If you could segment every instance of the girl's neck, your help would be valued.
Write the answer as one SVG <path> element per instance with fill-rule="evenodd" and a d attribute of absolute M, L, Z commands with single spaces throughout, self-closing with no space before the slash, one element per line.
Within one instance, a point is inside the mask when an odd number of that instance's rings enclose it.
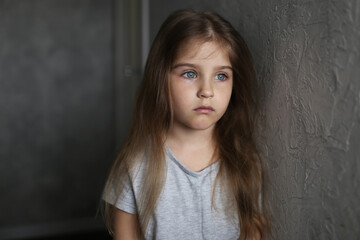
<path fill-rule="evenodd" d="M 172 127 L 168 132 L 166 141 L 169 146 L 173 146 L 179 148 L 197 149 L 206 147 L 207 148 L 213 149 L 215 145 L 215 142 L 213 136 L 214 131 L 214 127 L 204 130 L 197 130 L 180 128 L 176 128 Z"/>
<path fill-rule="evenodd" d="M 171 128 L 167 135 L 166 143 L 171 149 L 179 161 L 183 163 L 187 167 L 191 170 L 196 171 L 200 171 L 204 169 L 210 165 L 217 160 L 216 151 L 216 145 L 213 136 L 214 129 L 198 130 L 178 128 Z"/>

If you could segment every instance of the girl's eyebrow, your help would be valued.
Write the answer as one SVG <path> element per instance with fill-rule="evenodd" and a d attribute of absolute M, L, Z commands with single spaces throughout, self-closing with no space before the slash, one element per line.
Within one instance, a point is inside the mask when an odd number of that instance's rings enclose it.
<path fill-rule="evenodd" d="M 181 67 L 187 67 L 196 68 L 197 66 L 198 65 L 187 63 L 177 63 L 179 64 L 175 64 L 173 67 L 172 65 L 172 69 L 175 69 Z"/>
<path fill-rule="evenodd" d="M 176 65 L 172 66 L 172 69 L 175 69 L 181 67 L 186 67 L 197 68 L 197 65 L 196 64 L 186 63 L 177 63 L 179 64 L 174 64 Z M 219 66 L 215 68 L 219 70 L 228 69 L 232 71 L 233 70 L 231 66 L 230 66 L 224 65 L 226 66 Z"/>

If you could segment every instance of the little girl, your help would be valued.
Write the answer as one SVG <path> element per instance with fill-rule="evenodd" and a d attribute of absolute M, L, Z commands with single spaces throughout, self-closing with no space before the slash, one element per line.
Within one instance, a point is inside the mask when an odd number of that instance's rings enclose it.
<path fill-rule="evenodd" d="M 264 239 L 267 227 L 261 210 L 262 166 L 255 145 L 253 137 L 254 113 L 256 109 L 255 89 L 256 85 L 255 73 L 250 54 L 245 42 L 231 24 L 218 15 L 210 12 L 177 11 L 167 18 L 156 37 L 150 51 L 134 112 L 131 130 L 122 148 L 111 169 L 104 192 L 105 208 L 109 230 L 113 233 L 115 239 L 238 239 Z"/>

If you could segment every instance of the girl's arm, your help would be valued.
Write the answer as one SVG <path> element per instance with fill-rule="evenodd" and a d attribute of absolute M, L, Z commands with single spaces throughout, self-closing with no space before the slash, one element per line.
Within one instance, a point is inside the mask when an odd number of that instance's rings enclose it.
<path fill-rule="evenodd" d="M 131 214 L 118 209 L 115 209 L 114 222 L 114 240 L 136 240 L 137 238 L 137 234 L 138 223 L 137 218 L 135 214 Z"/>

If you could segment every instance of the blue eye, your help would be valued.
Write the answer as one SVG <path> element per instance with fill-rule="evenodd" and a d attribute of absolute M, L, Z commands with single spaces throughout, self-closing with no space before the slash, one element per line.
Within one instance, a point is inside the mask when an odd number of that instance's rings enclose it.
<path fill-rule="evenodd" d="M 221 73 L 222 74 L 217 74 L 216 77 L 217 80 L 223 81 L 227 79 L 227 76 L 225 74 Z"/>
<path fill-rule="evenodd" d="M 196 78 L 196 73 L 192 71 L 187 71 L 189 72 L 185 72 L 185 73 L 181 75 L 187 78 Z"/>

